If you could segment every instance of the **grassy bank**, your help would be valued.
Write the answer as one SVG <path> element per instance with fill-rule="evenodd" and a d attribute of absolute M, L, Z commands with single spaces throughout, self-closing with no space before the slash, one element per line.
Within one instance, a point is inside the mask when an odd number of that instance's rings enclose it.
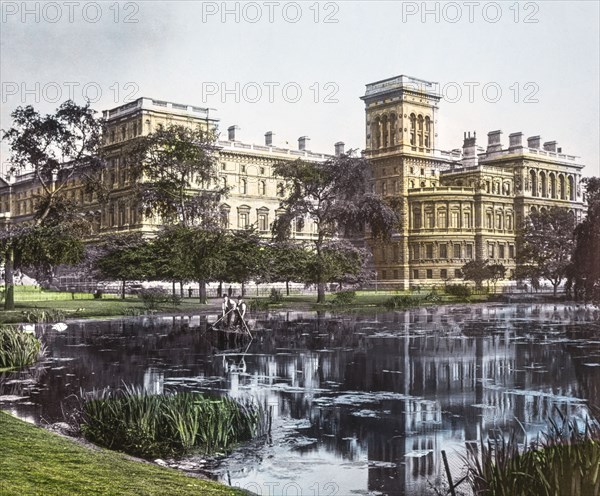
<path fill-rule="evenodd" d="M 204 495 L 211 496 L 240 495 L 245 493 L 228 487 L 184 475 L 174 470 L 131 460 L 122 455 L 106 450 L 94 450 L 81 446 L 73 441 L 18 420 L 4 412 L 0 412 L 0 495 L 11 496 L 43 495 L 47 496 L 84 495 L 159 496 L 192 496 Z"/>

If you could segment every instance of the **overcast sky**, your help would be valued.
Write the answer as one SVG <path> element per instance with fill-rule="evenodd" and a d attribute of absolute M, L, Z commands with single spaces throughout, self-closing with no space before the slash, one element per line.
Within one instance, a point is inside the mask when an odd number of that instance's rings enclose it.
<path fill-rule="evenodd" d="M 352 1 L 328 2 L 64 2 L 30 3 L 2 1 L 0 78 L 2 85 L 1 128 L 10 127 L 10 112 L 19 105 L 30 104 L 49 113 L 71 94 L 81 104 L 88 95 L 98 110 L 114 107 L 141 96 L 214 108 L 210 113 L 220 119 L 223 136 L 228 126 L 238 124 L 240 139 L 262 144 L 266 130 L 275 132 L 275 143 L 296 146 L 298 136 L 309 136 L 312 150 L 333 153 L 333 143 L 342 140 L 351 148 L 364 148 L 364 106 L 359 97 L 364 94 L 365 84 L 401 74 L 438 82 L 445 99 L 440 102 L 438 148 L 447 149 L 461 147 L 463 131 L 477 131 L 480 146 L 486 146 L 486 133 L 501 128 L 505 147 L 511 132 L 522 131 L 527 136 L 540 134 L 543 141 L 556 140 L 564 153 L 578 155 L 585 164 L 584 175 L 599 175 L 599 85 L 599 1 L 487 2 L 370 2 Z"/>

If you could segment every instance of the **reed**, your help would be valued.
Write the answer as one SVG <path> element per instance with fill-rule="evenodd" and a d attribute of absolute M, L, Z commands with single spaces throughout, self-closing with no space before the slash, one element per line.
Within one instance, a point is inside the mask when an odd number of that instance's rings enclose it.
<path fill-rule="evenodd" d="M 548 429 L 535 440 L 520 447 L 514 432 L 507 438 L 500 436 L 480 442 L 478 451 L 473 445 L 468 446 L 466 459 L 468 472 L 468 480 L 474 494 L 482 496 L 544 496 L 577 495 L 600 495 L 600 428 L 596 421 L 589 419 L 584 422 L 577 419 L 567 419 L 560 413 L 558 420 L 550 420 Z"/>
<path fill-rule="evenodd" d="M 8 326 L 0 326 L 0 369 L 9 369 L 25 367 L 33 364 L 44 352 L 44 348 L 40 340 L 33 334 L 22 331 L 16 327 Z"/>
<path fill-rule="evenodd" d="M 120 391 L 102 390 L 82 399 L 79 422 L 82 434 L 90 441 L 108 448 L 147 458 L 179 456 L 193 452 L 209 455 L 228 452 L 240 443 L 266 433 L 266 422 L 264 409 L 251 402 L 242 402 L 224 397 L 212 397 L 197 393 L 187 393 L 152 395 L 132 387 L 126 387 Z"/>

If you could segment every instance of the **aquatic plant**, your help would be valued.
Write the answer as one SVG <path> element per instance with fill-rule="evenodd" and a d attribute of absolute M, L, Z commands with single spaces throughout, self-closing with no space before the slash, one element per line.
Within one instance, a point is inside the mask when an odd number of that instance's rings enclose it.
<path fill-rule="evenodd" d="M 44 348 L 40 340 L 33 334 L 21 330 L 16 327 L 8 326 L 0 326 L 0 369 L 4 369 L 19 368 L 31 365 L 44 353 Z"/>
<path fill-rule="evenodd" d="M 79 422 L 82 434 L 90 441 L 108 448 L 147 458 L 178 456 L 195 451 L 205 454 L 226 453 L 239 443 L 266 433 L 266 422 L 264 409 L 251 402 L 243 402 L 224 397 L 212 397 L 197 393 L 187 393 L 152 395 L 131 387 L 126 387 L 122 390 L 103 390 L 82 398 Z"/>
<path fill-rule="evenodd" d="M 570 494 L 591 495 L 600 495 L 600 429 L 597 422 L 589 419 L 584 423 L 575 419 L 567 420 L 561 414 L 559 420 L 550 420 L 548 430 L 530 444 L 525 443 L 521 449 L 514 432 L 507 438 L 499 436 L 480 443 L 478 451 L 475 445 L 469 445 L 465 459 L 467 463 L 469 484 L 476 495 L 515 496 L 554 496 Z"/>
<path fill-rule="evenodd" d="M 32 323 L 50 323 L 59 322 L 64 320 L 66 316 L 66 312 L 62 309 L 54 308 L 44 309 L 34 308 L 32 309 L 24 310 L 22 313 L 25 322 Z"/>

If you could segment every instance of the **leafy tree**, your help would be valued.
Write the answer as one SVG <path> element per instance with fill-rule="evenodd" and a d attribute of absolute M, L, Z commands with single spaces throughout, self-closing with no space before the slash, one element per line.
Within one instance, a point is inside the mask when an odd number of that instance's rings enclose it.
<path fill-rule="evenodd" d="M 136 186 L 135 194 L 145 214 L 150 217 L 159 216 L 163 224 L 189 227 L 198 225 L 208 228 L 217 227 L 219 219 L 219 203 L 222 197 L 227 191 L 227 187 L 221 184 L 218 170 L 217 149 L 215 144 L 216 136 L 214 132 L 180 125 L 174 125 L 134 140 L 124 155 Z"/>
<path fill-rule="evenodd" d="M 225 255 L 226 259 L 225 268 L 221 279 L 228 282 L 236 282 L 241 283 L 243 297 L 245 294 L 245 283 L 252 279 L 257 277 L 264 268 L 265 254 L 260 238 L 256 233 L 254 229 L 243 229 L 245 230 L 233 231 L 227 235 L 225 245 Z"/>
<path fill-rule="evenodd" d="M 489 279 L 490 277 L 489 263 L 488 260 L 480 260 L 476 259 L 468 262 L 461 267 L 461 272 L 464 280 L 469 281 L 473 281 L 477 289 L 481 289 L 483 282 Z"/>
<path fill-rule="evenodd" d="M 77 178 L 88 192 L 96 191 L 101 200 L 105 195 L 101 179 L 105 164 L 101 152 L 103 121 L 95 117 L 95 111 L 88 105 L 80 106 L 69 100 L 60 106 L 54 114 L 42 116 L 32 106 L 20 107 L 12 112 L 13 126 L 2 134 L 2 139 L 8 142 L 11 150 L 9 173 L 16 174 L 28 171 L 41 188 L 41 194 L 36 198 L 35 213 L 32 225 L 25 228 L 17 226 L 11 227 L 2 234 L 2 250 L 5 263 L 5 284 L 6 290 L 5 309 L 14 309 L 14 263 L 48 268 L 60 263 L 70 263 L 79 259 L 83 249 L 77 236 L 82 233 L 79 229 L 84 223 L 73 219 L 73 206 L 65 196 L 70 178 Z"/>
<path fill-rule="evenodd" d="M 122 291 L 121 298 L 125 298 L 126 282 L 133 280 L 146 280 L 150 278 L 154 269 L 151 256 L 152 251 L 150 244 L 141 233 L 129 233 L 111 236 L 104 239 L 99 247 L 101 253 L 95 260 L 95 267 L 100 277 L 122 281 Z"/>
<path fill-rule="evenodd" d="M 304 280 L 309 283 L 317 283 L 321 280 L 328 282 L 332 282 L 353 284 L 361 282 L 366 278 L 367 272 L 365 267 L 366 253 L 347 242 L 339 241 L 327 242 L 323 247 L 321 256 L 317 256 L 316 252 L 313 252 L 307 265 L 306 276 Z"/>
<path fill-rule="evenodd" d="M 532 278 L 544 278 L 552 284 L 556 297 L 558 287 L 567 274 L 567 270 L 571 262 L 571 256 L 574 246 L 573 232 L 575 227 L 575 219 L 572 213 L 565 209 L 553 208 L 552 209 L 532 212 L 525 221 L 517 236 L 517 264 L 519 268 L 518 275 L 527 274 Z"/>
<path fill-rule="evenodd" d="M 200 303 L 204 304 L 207 300 L 206 287 L 207 282 L 219 280 L 226 269 L 228 251 L 227 246 L 226 233 L 219 229 L 209 230 L 198 226 L 194 227 L 179 226 L 168 226 L 161 231 L 152 246 L 154 255 L 153 262 L 156 277 L 169 280 L 194 280 L 199 283 Z"/>
<path fill-rule="evenodd" d="M 315 279 L 318 289 L 318 303 L 325 302 L 325 284 L 327 280 L 325 244 L 340 235 L 355 235 L 363 232 L 364 228 L 368 227 L 373 238 L 388 238 L 399 221 L 399 215 L 395 208 L 370 191 L 370 165 L 365 159 L 356 157 L 351 153 L 330 159 L 323 163 L 316 163 L 304 161 L 284 162 L 275 164 L 274 173 L 286 180 L 290 194 L 280 203 L 284 213 L 274 222 L 273 231 L 278 240 L 290 239 L 292 223 L 299 218 L 315 221 L 315 231 L 312 241 L 317 261 L 314 267 L 317 272 Z"/>
<path fill-rule="evenodd" d="M 487 266 L 488 272 L 488 277 L 487 279 L 491 280 L 494 287 L 494 293 L 496 290 L 497 282 L 505 278 L 507 270 L 503 264 L 499 263 L 500 264 L 492 264 Z"/>
<path fill-rule="evenodd" d="M 586 218 L 575 230 L 575 246 L 572 258 L 572 263 L 569 268 L 569 286 L 573 287 L 575 298 L 586 301 L 590 301 L 600 306 L 600 178 L 592 177 L 584 180 L 586 184 L 586 198 L 588 205 Z"/>
<path fill-rule="evenodd" d="M 265 246 L 265 260 L 264 269 L 258 276 L 258 280 L 264 282 L 286 282 L 286 295 L 290 295 L 289 284 L 292 281 L 304 281 L 307 271 L 307 267 L 310 257 L 310 253 L 306 246 L 301 244 L 288 241 L 274 242 Z"/>

